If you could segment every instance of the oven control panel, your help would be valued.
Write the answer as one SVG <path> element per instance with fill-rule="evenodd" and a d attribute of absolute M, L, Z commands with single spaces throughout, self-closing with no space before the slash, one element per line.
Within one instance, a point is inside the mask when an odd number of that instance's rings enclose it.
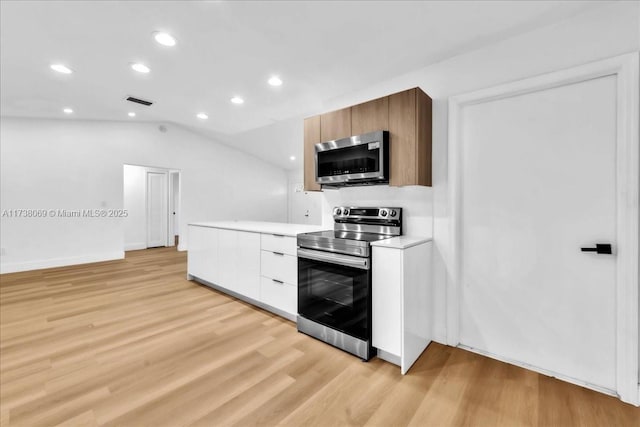
<path fill-rule="evenodd" d="M 394 207 L 335 207 L 333 211 L 334 220 L 338 222 L 349 222 L 352 220 L 355 222 L 360 222 L 368 220 L 400 220 L 402 208 Z"/>

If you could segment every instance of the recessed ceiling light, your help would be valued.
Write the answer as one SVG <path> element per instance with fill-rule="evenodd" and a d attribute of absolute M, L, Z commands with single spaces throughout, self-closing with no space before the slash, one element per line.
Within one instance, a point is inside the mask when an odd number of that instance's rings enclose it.
<path fill-rule="evenodd" d="M 204 120 L 208 119 L 208 115 L 205 113 L 198 113 L 197 116 L 197 118 Z"/>
<path fill-rule="evenodd" d="M 145 65 L 141 63 L 132 63 L 131 66 L 132 69 L 138 72 L 143 73 L 148 73 L 150 72 L 150 68 Z"/>
<path fill-rule="evenodd" d="M 290 160 L 293 161 L 297 158 L 294 156 L 290 156 Z"/>
<path fill-rule="evenodd" d="M 60 73 L 67 74 L 71 74 L 73 71 L 69 68 L 62 64 L 54 64 L 50 65 L 50 67 L 51 69 Z"/>
<path fill-rule="evenodd" d="M 230 100 L 230 101 L 235 104 L 243 104 L 244 102 L 244 101 L 241 97 L 235 96 Z"/>
<path fill-rule="evenodd" d="M 128 115 L 130 117 L 135 117 L 136 115 L 136 113 L 134 112 L 129 112 Z"/>
<path fill-rule="evenodd" d="M 280 78 L 276 76 L 271 76 L 273 77 L 269 78 L 268 83 L 272 86 L 281 86 L 283 82 L 282 81 Z"/>
<path fill-rule="evenodd" d="M 72 114 L 73 112 L 74 111 L 70 108 L 65 108 L 64 107 L 63 112 L 67 114 Z"/>
<path fill-rule="evenodd" d="M 166 46 L 175 46 L 176 44 L 176 40 L 174 37 L 167 33 L 161 32 L 155 32 L 154 34 L 153 32 L 154 39 L 160 44 Z"/>

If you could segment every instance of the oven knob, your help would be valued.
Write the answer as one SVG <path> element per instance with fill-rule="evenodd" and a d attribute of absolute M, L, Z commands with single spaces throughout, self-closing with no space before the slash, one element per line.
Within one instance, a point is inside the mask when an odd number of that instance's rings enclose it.
<path fill-rule="evenodd" d="M 340 215 L 342 212 L 343 211 L 339 208 L 338 207 L 335 211 L 335 215 Z"/>
<path fill-rule="evenodd" d="M 387 212 L 386 210 L 382 210 L 380 213 L 380 214 L 382 217 L 386 217 L 387 216 Z"/>
<path fill-rule="evenodd" d="M 349 210 L 345 208 L 343 212 L 344 215 L 348 215 L 349 214 Z"/>
<path fill-rule="evenodd" d="M 391 210 L 390 215 L 391 217 L 395 217 L 397 213 L 396 212 L 395 210 Z"/>

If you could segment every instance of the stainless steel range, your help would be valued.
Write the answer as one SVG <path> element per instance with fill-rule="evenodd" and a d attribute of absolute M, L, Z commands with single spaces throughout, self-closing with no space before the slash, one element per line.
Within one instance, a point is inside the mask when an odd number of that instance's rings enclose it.
<path fill-rule="evenodd" d="M 334 230 L 300 234 L 297 239 L 298 249 L 298 314 L 297 323 L 298 331 L 305 333 L 367 360 L 376 354 L 371 342 L 371 242 L 402 235 L 402 208 L 336 207 L 333 212 Z"/>

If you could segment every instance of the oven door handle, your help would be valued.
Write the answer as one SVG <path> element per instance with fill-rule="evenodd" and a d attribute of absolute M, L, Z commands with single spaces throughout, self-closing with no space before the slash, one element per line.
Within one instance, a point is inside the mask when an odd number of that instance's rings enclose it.
<path fill-rule="evenodd" d="M 365 270 L 369 270 L 370 268 L 369 258 L 363 258 L 340 254 L 330 253 L 300 248 L 297 251 L 298 257 L 306 259 L 331 263 Z"/>

